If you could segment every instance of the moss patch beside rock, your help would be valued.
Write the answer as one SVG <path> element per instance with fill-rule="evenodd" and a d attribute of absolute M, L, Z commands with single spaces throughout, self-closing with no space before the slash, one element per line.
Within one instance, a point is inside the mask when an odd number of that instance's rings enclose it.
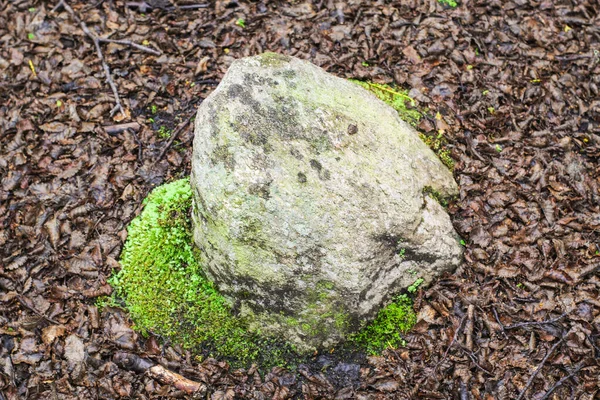
<path fill-rule="evenodd" d="M 145 200 L 143 212 L 132 221 L 128 229 L 128 237 L 121 256 L 122 269 L 109 280 L 115 291 L 113 302 L 123 301 L 135 324 L 135 328 L 142 333 L 153 333 L 190 349 L 197 354 L 203 354 L 229 359 L 234 365 L 245 366 L 252 362 L 259 362 L 264 367 L 275 365 L 292 365 L 303 356 L 294 353 L 291 346 L 275 339 L 262 337 L 247 330 L 249 322 L 232 314 L 230 304 L 215 289 L 202 272 L 197 251 L 193 244 L 191 230 L 190 209 L 192 205 L 192 193 L 188 178 L 156 187 Z M 387 347 L 397 347 L 403 343 L 401 334 L 410 329 L 416 321 L 411 299 L 406 295 L 401 295 L 391 304 L 379 312 L 377 318 L 352 337 L 344 347 L 355 346 L 375 353 Z M 339 318 L 333 323 L 347 323 Z"/>
<path fill-rule="evenodd" d="M 417 127 L 423 115 L 418 109 L 414 108 L 415 104 L 414 100 L 408 96 L 408 91 L 392 87 L 388 85 L 350 79 L 351 81 L 365 88 L 375 94 L 378 98 L 386 103 L 397 111 L 401 119 L 411 125 Z M 447 145 L 448 143 L 442 132 L 423 133 L 419 130 L 419 136 L 423 142 L 429 146 L 448 169 L 453 170 L 455 163 L 454 159 L 450 156 L 450 150 Z M 442 118 L 439 114 L 435 118 Z"/>
<path fill-rule="evenodd" d="M 350 338 L 350 342 L 366 349 L 369 354 L 377 354 L 387 348 L 395 348 L 406 345 L 402 335 L 409 331 L 417 322 L 417 317 L 413 307 L 413 300 L 406 294 L 402 294 L 395 297 L 391 304 L 379 311 L 374 321 L 369 324 Z"/>
<path fill-rule="evenodd" d="M 264 344 L 260 339 L 248 334 L 244 321 L 233 316 L 229 305 L 225 298 L 218 293 L 203 274 L 199 264 L 197 251 L 193 245 L 191 230 L 190 209 L 192 202 L 192 194 L 188 179 L 183 179 L 155 188 L 144 202 L 144 211 L 128 226 L 128 237 L 121 256 L 122 269 L 111 278 L 110 283 L 116 290 L 116 296 L 124 300 L 137 329 L 143 333 L 151 332 L 189 348 L 203 349 L 210 354 L 234 359 L 244 363 L 257 359 Z M 276 364 L 282 360 L 273 360 Z"/>

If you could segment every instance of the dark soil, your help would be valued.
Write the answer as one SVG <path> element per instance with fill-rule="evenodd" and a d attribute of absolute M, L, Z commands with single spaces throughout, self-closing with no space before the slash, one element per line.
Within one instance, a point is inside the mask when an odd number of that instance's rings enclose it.
<path fill-rule="evenodd" d="M 255 398 L 422 399 L 592 399 L 600 397 L 600 32 L 599 3 L 594 0 L 463 0 L 455 10 L 434 1 L 265 2 L 217 1 L 197 10 L 157 9 L 142 11 L 119 0 L 68 3 L 97 35 L 144 44 L 163 53 L 158 57 L 122 44 L 105 43 L 101 46 L 128 115 L 110 117 L 115 102 L 93 44 L 67 11 L 51 12 L 56 2 L 0 0 L 0 375 L 0 399 L 88 399 L 185 397 L 184 393 L 112 362 L 116 351 L 128 351 L 150 359 L 193 380 L 208 384 L 211 399 Z M 159 136 L 160 125 L 173 130 L 192 115 L 203 98 L 214 89 L 233 59 L 270 50 L 305 58 L 340 76 L 396 84 L 408 89 L 420 108 L 430 109 L 419 129 L 442 132 L 450 144 L 461 195 L 449 208 L 456 228 L 466 242 L 466 264 L 419 293 L 415 306 L 421 318 L 403 347 L 359 362 L 319 359 L 293 373 L 279 367 L 262 377 L 253 371 L 231 370 L 225 362 L 210 359 L 200 362 L 176 346 L 159 346 L 160 338 L 140 339 L 122 310 L 107 308 L 100 314 L 95 301 L 112 290 L 105 281 L 117 264 L 128 222 L 140 211 L 141 201 L 153 186 L 189 174 L 192 130 L 184 128 L 161 158 L 168 139 Z M 108 134 L 106 126 L 137 121 L 139 128 Z"/>

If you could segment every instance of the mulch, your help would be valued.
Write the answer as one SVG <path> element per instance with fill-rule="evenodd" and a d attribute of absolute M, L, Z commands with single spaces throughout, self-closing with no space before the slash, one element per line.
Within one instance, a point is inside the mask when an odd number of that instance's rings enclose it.
<path fill-rule="evenodd" d="M 207 386 L 203 398 L 472 399 L 592 399 L 600 397 L 600 39 L 600 5 L 595 0 L 465 0 L 455 9 L 433 0 L 250 2 L 216 0 L 202 8 L 183 10 L 161 1 L 147 1 L 154 9 L 119 0 L 67 1 L 93 34 L 103 38 L 128 40 L 159 51 L 158 56 L 115 41 L 99 43 L 125 111 L 111 114 L 116 102 L 93 43 L 66 9 L 51 10 L 58 2 L 0 0 L 0 399 L 183 398 L 186 392 L 116 362 L 115 355 L 127 351 Z M 129 221 L 139 213 L 142 200 L 154 186 L 190 174 L 191 127 L 182 128 L 171 142 L 165 136 L 187 122 L 202 100 L 212 91 L 234 59 L 270 50 L 304 58 L 339 76 L 400 85 L 428 112 L 418 128 L 444 135 L 451 148 L 460 195 L 448 209 L 466 248 L 464 266 L 419 292 L 415 304 L 421 320 L 406 338 L 407 345 L 358 362 L 323 355 L 292 372 L 278 367 L 263 375 L 255 368 L 234 371 L 224 360 L 200 360 L 173 344 L 137 335 L 123 310 L 108 308 L 100 313 L 95 301 L 112 291 L 106 281 L 117 264 Z M 130 129 L 113 128 L 128 122 Z"/>

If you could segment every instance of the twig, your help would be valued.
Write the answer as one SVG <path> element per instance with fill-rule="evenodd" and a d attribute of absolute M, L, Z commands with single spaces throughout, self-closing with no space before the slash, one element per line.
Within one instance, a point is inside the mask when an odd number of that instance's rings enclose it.
<path fill-rule="evenodd" d="M 520 393 L 516 400 L 521 400 L 533 382 L 534 379 L 542 368 L 550 356 L 563 341 L 564 337 L 552 346 L 531 376 L 528 380 L 525 386 Z"/>
<path fill-rule="evenodd" d="M 177 6 L 173 6 L 165 8 L 165 10 L 170 11 L 177 10 L 191 10 L 204 8 L 208 8 L 211 4 L 202 3 L 200 4 L 194 4 Z"/>
<path fill-rule="evenodd" d="M 583 368 L 583 364 L 582 364 L 578 366 L 567 376 L 562 378 L 553 385 L 544 395 L 540 400 L 544 400 L 548 398 L 553 392 L 565 382 L 569 379 L 576 375 Z"/>
<path fill-rule="evenodd" d="M 539 325 L 551 324 L 556 322 L 565 317 L 568 313 L 565 312 L 558 317 L 550 320 L 542 321 L 532 321 L 519 323 L 505 326 L 504 329 L 513 329 L 521 327 Z"/>
<path fill-rule="evenodd" d="M 492 306 L 492 310 L 495 318 L 497 322 L 500 326 L 503 334 L 505 338 L 508 338 L 507 334 L 506 336 L 505 328 L 501 321 L 500 320 L 497 312 L 495 308 L 493 307 Z"/>
<path fill-rule="evenodd" d="M 463 324 L 467 317 L 466 313 L 461 319 L 451 341 L 442 358 L 436 365 L 434 369 L 434 373 L 437 369 L 441 363 L 445 360 L 451 348 L 456 341 L 463 325 Z"/>
<path fill-rule="evenodd" d="M 63 7 L 80 26 L 85 34 L 93 41 L 99 59 L 102 65 L 104 72 L 106 81 L 111 89 L 115 99 L 115 107 L 111 110 L 110 115 L 112 116 L 119 110 L 125 118 L 126 115 L 121 103 L 117 88 L 112 78 L 110 68 L 104 58 L 100 44 L 102 42 L 110 42 L 128 45 L 155 55 L 160 55 L 160 52 L 147 47 L 135 44 L 129 41 L 100 38 L 91 32 L 84 21 L 80 19 L 74 11 L 65 0 L 60 0 L 58 4 L 53 8 L 53 12 Z"/>
<path fill-rule="evenodd" d="M 187 126 L 191 121 L 195 115 L 195 112 L 193 112 L 176 130 L 172 133 L 168 141 L 165 145 L 163 149 L 157 158 L 156 161 L 158 161 L 163 158 L 165 154 L 174 141 L 181 131 L 187 127 Z"/>
<path fill-rule="evenodd" d="M 491 376 L 495 375 L 493 374 L 489 371 L 483 367 L 477 362 L 477 358 L 473 351 L 469 351 L 466 347 L 459 343 L 458 344 L 459 348 L 467 355 L 469 356 L 469 357 L 478 369 L 479 369 L 483 372 Z"/>
<path fill-rule="evenodd" d="M 468 390 L 467 386 L 463 380 L 460 380 L 459 388 L 460 390 L 460 400 L 469 400 L 469 397 Z"/>
<path fill-rule="evenodd" d="M 135 131 L 140 129 L 140 125 L 136 122 L 130 122 L 132 123 L 127 123 L 114 125 L 104 126 L 104 130 L 105 130 L 107 134 L 111 135 L 120 133 L 126 130 L 131 129 Z"/>
<path fill-rule="evenodd" d="M 141 373 L 146 373 L 152 378 L 164 384 L 171 385 L 177 389 L 181 390 L 190 395 L 204 395 L 207 391 L 207 387 L 202 383 L 193 381 L 186 378 L 181 375 L 168 370 L 159 364 L 155 364 L 151 361 L 140 357 L 134 354 L 123 352 L 117 352 L 113 358 L 115 363 L 126 369 Z"/>
<path fill-rule="evenodd" d="M 473 336 L 474 320 L 473 322 L 474 316 L 474 305 L 470 304 L 468 308 L 467 314 L 468 318 L 465 329 L 466 342 L 466 346 L 469 351 L 473 351 Z"/>
<path fill-rule="evenodd" d="M 125 7 L 132 8 L 137 8 L 140 12 L 144 13 L 150 10 L 155 8 L 162 9 L 166 11 L 183 10 L 191 10 L 203 8 L 207 8 L 211 5 L 207 3 L 194 4 L 177 6 L 158 7 L 154 7 L 146 2 L 144 1 L 138 1 L 136 2 L 127 2 Z"/>
<path fill-rule="evenodd" d="M 136 48 L 136 49 L 155 55 L 160 56 L 161 52 L 151 48 L 132 42 L 128 40 L 117 39 L 113 39 L 98 37 L 98 39 L 100 42 L 121 44 L 124 45 Z"/>
<path fill-rule="evenodd" d="M 143 145 L 139 138 L 138 137 L 135 130 L 131 130 L 131 132 L 138 146 L 138 161 L 141 165 L 142 164 L 143 150 Z"/>

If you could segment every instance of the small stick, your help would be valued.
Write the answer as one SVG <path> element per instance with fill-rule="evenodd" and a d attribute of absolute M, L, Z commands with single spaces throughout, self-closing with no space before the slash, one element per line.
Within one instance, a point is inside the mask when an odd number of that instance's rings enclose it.
<path fill-rule="evenodd" d="M 163 158 L 167 151 L 174 141 L 175 139 L 182 130 L 187 127 L 187 126 L 191 121 L 195 114 L 195 112 L 194 112 L 174 131 L 168 141 L 165 145 L 163 149 L 157 158 L 157 161 Z"/>
<path fill-rule="evenodd" d="M 115 99 L 115 107 L 111 110 L 110 115 L 112 116 L 118 111 L 120 111 L 124 118 L 126 115 L 121 103 L 117 88 L 112 78 L 110 68 L 104 58 L 100 44 L 102 42 L 110 42 L 123 44 L 132 46 L 140 50 L 148 52 L 152 54 L 160 55 L 160 53 L 153 49 L 143 46 L 135 44 L 129 41 L 100 38 L 91 32 L 84 21 L 80 19 L 74 11 L 65 0 L 60 0 L 58 4 L 53 8 L 53 12 L 63 7 L 80 26 L 85 34 L 93 41 L 99 59 L 102 65 L 104 72 L 106 81 L 111 89 L 112 92 Z"/>
<path fill-rule="evenodd" d="M 473 322 L 474 316 L 474 305 L 470 304 L 468 307 L 467 315 L 468 317 L 467 323 L 465 327 L 466 344 L 466 348 L 470 351 L 474 350 L 473 349 L 473 336 L 474 320 Z"/>
<path fill-rule="evenodd" d="M 477 368 L 478 368 L 483 372 L 491 376 L 494 376 L 491 372 L 484 368 L 477 362 L 477 358 L 475 354 L 471 351 L 470 351 L 464 346 L 459 343 L 458 344 L 458 345 L 463 352 L 468 355 Z"/>
<path fill-rule="evenodd" d="M 135 130 L 131 130 L 131 132 L 138 146 L 138 161 L 141 165 L 142 162 L 143 152 L 143 147 L 142 143 L 138 137 Z"/>
<path fill-rule="evenodd" d="M 461 319 L 457 328 L 449 345 L 444 354 L 442 358 L 436 365 L 433 372 L 437 371 L 437 369 L 441 363 L 445 360 L 451 348 L 456 341 L 460 332 L 464 322 L 467 317 L 466 313 Z"/>
<path fill-rule="evenodd" d="M 99 59 L 103 68 L 106 80 L 112 91 L 115 98 L 115 107 L 111 110 L 110 115 L 114 115 L 115 112 L 120 111 L 124 117 L 126 116 L 119 97 L 118 91 L 114 82 L 112 79 L 110 68 L 104 59 L 99 40 L 88 28 L 84 21 L 83 21 L 77 16 L 72 8 L 67 4 L 65 0 L 61 0 L 54 9 L 58 9 L 62 6 L 73 18 L 80 26 L 84 32 L 93 42 Z"/>
<path fill-rule="evenodd" d="M 191 10 L 204 8 L 208 8 L 211 4 L 201 3 L 199 4 L 192 4 L 188 5 L 174 6 L 166 7 L 165 10 L 169 11 L 178 10 L 176 9 L 183 10 Z"/>
<path fill-rule="evenodd" d="M 137 8 L 139 12 L 145 13 L 149 9 L 157 8 L 167 10 L 165 11 L 184 10 L 190 10 L 203 8 L 207 8 L 211 5 L 206 3 L 176 6 L 160 7 L 153 7 L 145 1 L 138 1 L 136 2 L 127 2 L 125 7 L 132 8 Z"/>
<path fill-rule="evenodd" d="M 140 129 L 140 125 L 136 122 L 130 122 L 132 123 L 127 123 L 114 125 L 104 126 L 104 128 L 107 134 L 117 134 L 129 129 L 136 131 Z"/>
<path fill-rule="evenodd" d="M 154 49 L 132 42 L 128 40 L 117 39 L 113 39 L 98 37 L 99 42 L 113 43 L 120 44 L 136 48 L 137 49 L 158 56 L 162 53 Z"/>
<path fill-rule="evenodd" d="M 578 366 L 567 376 L 562 378 L 553 385 L 544 395 L 540 400 L 544 400 L 548 398 L 553 392 L 565 382 L 569 379 L 576 375 L 583 368 L 583 364 Z"/>
<path fill-rule="evenodd" d="M 207 391 L 207 387 L 202 383 L 193 381 L 186 378 L 181 375 L 168 370 L 159 364 L 155 364 L 151 361 L 140 357 L 134 354 L 123 352 L 117 352 L 113 358 L 115 363 L 126 369 L 141 373 L 146 373 L 152 378 L 164 384 L 171 385 L 189 395 L 204 395 Z"/>
<path fill-rule="evenodd" d="M 563 341 L 564 337 L 554 344 L 540 363 L 537 367 L 536 369 L 528 380 L 525 386 L 520 393 L 516 400 L 521 400 L 533 382 L 534 379 L 550 356 Z"/>
<path fill-rule="evenodd" d="M 460 400 L 469 400 L 468 388 L 464 381 L 461 378 L 459 386 L 460 392 Z"/>
<path fill-rule="evenodd" d="M 530 326 L 540 325 L 551 324 L 556 322 L 565 317 L 568 313 L 565 312 L 558 317 L 550 320 L 544 321 L 532 321 L 519 323 L 505 326 L 504 329 L 513 329 L 521 327 Z"/>
<path fill-rule="evenodd" d="M 507 334 L 506 336 L 505 328 L 501 321 L 500 320 L 497 312 L 495 308 L 493 307 L 492 306 L 492 310 L 495 318 L 497 322 L 500 326 L 503 334 L 505 338 L 508 338 Z"/>

